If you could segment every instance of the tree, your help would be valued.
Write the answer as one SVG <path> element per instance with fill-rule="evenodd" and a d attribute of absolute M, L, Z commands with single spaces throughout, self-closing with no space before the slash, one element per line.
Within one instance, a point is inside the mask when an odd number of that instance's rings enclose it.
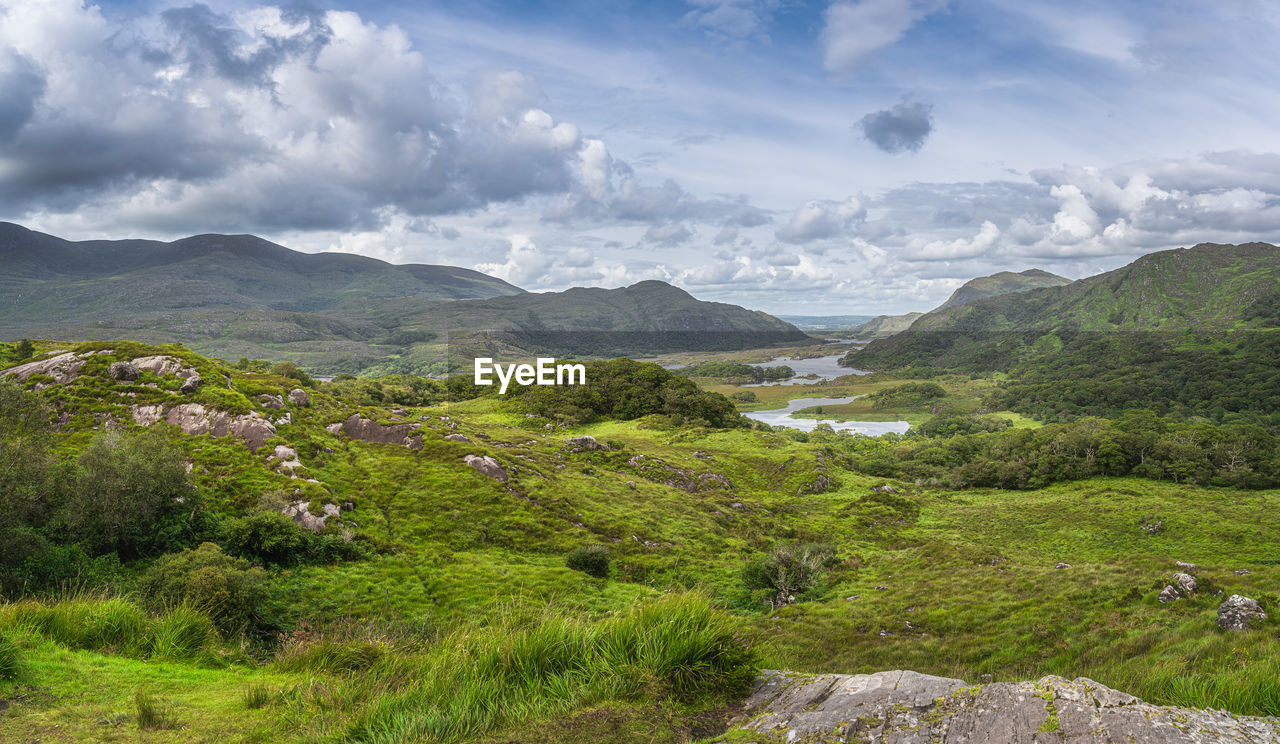
<path fill-rule="evenodd" d="M 35 351 L 34 344 L 28 339 L 22 339 L 15 347 L 15 352 L 17 360 L 24 360 L 35 355 Z"/>

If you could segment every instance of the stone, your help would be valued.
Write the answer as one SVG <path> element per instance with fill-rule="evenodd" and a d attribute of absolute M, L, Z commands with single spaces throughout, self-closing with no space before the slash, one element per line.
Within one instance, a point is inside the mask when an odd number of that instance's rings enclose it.
<path fill-rule="evenodd" d="M 420 450 L 422 446 L 422 435 L 418 430 L 421 424 L 413 423 L 395 424 L 385 426 L 357 414 L 353 414 L 341 424 L 341 431 L 351 438 L 367 442 L 396 444 L 405 446 L 412 450 Z"/>
<path fill-rule="evenodd" d="M 285 404 L 283 399 L 280 395 L 263 394 L 259 394 L 256 399 L 262 407 L 273 410 L 281 410 L 285 408 Z"/>
<path fill-rule="evenodd" d="M 1178 572 L 1172 575 L 1170 578 L 1171 583 L 1176 587 L 1180 594 L 1186 595 L 1195 592 L 1197 588 L 1197 582 L 1195 578 L 1187 573 Z"/>
<path fill-rule="evenodd" d="M 600 443 L 593 436 L 587 435 L 575 437 L 568 439 L 568 444 L 580 451 L 585 451 L 608 450 L 607 446 Z"/>
<path fill-rule="evenodd" d="M 465 435 L 456 433 L 452 433 L 445 436 L 444 439 L 449 441 L 460 442 L 470 442 L 471 440 Z"/>
<path fill-rule="evenodd" d="M 180 393 L 185 394 L 190 394 L 197 391 L 202 381 L 200 375 L 196 374 L 186 378 L 180 387 Z"/>
<path fill-rule="evenodd" d="M 1250 575 L 1250 569 L 1239 569 L 1234 571 L 1234 575 Z"/>
<path fill-rule="evenodd" d="M 242 441 L 253 451 L 259 449 L 266 440 L 276 436 L 275 426 L 255 413 L 235 415 L 213 409 L 206 409 L 202 404 L 186 403 L 166 409 L 160 405 L 131 406 L 131 414 L 135 422 L 140 425 L 149 426 L 162 420 L 171 425 L 178 427 L 184 434 L 193 435 L 208 434 L 215 437 L 234 436 Z"/>
<path fill-rule="evenodd" d="M 117 361 L 110 364 L 108 368 L 108 374 L 111 379 L 119 381 L 133 381 L 137 380 L 140 374 L 138 367 L 131 362 L 127 361 Z"/>
<path fill-rule="evenodd" d="M 1146 523 L 1140 526 L 1140 529 L 1148 534 L 1157 534 L 1163 531 L 1163 524 L 1162 519 L 1153 523 Z"/>
<path fill-rule="evenodd" d="M 295 449 L 284 445 L 276 445 L 270 458 L 276 460 L 276 468 L 277 472 L 286 473 L 293 477 L 293 471 L 297 468 L 304 467 L 301 462 Z"/>
<path fill-rule="evenodd" d="M 797 496 L 809 494 L 820 494 L 830 489 L 831 485 L 831 480 L 828 475 L 819 473 L 811 482 L 800 487 L 797 491 Z"/>
<path fill-rule="evenodd" d="M 870 489 L 874 492 L 895 494 L 899 492 L 896 489 L 889 485 L 885 484 L 880 486 L 873 487 Z"/>
<path fill-rule="evenodd" d="M 290 404 L 299 407 L 309 407 L 311 402 L 309 394 L 300 388 L 296 388 L 289 391 L 286 397 Z"/>
<path fill-rule="evenodd" d="M 1217 616 L 1217 624 L 1225 630 L 1242 631 L 1248 630 L 1252 626 L 1263 622 L 1267 617 L 1256 600 L 1240 595 L 1232 595 L 1219 606 Z"/>
<path fill-rule="evenodd" d="M 324 516 L 316 516 L 309 511 L 309 501 L 298 501 L 287 505 L 281 509 L 282 513 L 291 518 L 301 526 L 314 532 L 324 531 L 326 520 L 330 515 L 326 508 Z"/>
<path fill-rule="evenodd" d="M 1158 601 L 1162 603 L 1167 603 L 1175 601 L 1181 598 L 1181 595 L 1175 587 L 1167 584 L 1158 596 Z"/>
<path fill-rule="evenodd" d="M 701 451 L 695 451 L 693 454 L 694 457 L 699 459 L 710 460 L 714 458 L 710 455 Z"/>
<path fill-rule="evenodd" d="M 66 352 L 41 360 L 26 363 L 0 372 L 0 376 L 12 376 L 21 381 L 25 381 L 35 374 L 49 377 L 53 380 L 53 384 L 66 384 L 76 379 L 85 362 L 91 354 L 82 355 Z M 48 385 L 38 382 L 36 389 L 42 389 Z"/>
<path fill-rule="evenodd" d="M 1194 574 L 1198 568 L 1196 564 L 1180 561 L 1176 561 L 1175 566 L 1185 572 L 1190 574 Z"/>
<path fill-rule="evenodd" d="M 156 355 L 137 358 L 131 361 L 138 369 L 150 371 L 160 376 L 173 375 L 185 378 L 197 374 L 194 369 L 186 367 L 179 359 L 166 355 Z"/>
<path fill-rule="evenodd" d="M 468 455 L 464 457 L 464 463 L 486 476 L 501 482 L 506 482 L 509 476 L 496 459 L 490 456 Z"/>
<path fill-rule="evenodd" d="M 1059 570 L 1071 568 L 1071 564 L 1063 562 L 1059 562 L 1055 565 L 1055 569 L 1059 569 Z"/>
<path fill-rule="evenodd" d="M 1086 678 L 1041 677 L 1037 682 L 994 682 L 973 686 L 962 680 L 898 670 L 856 675 L 804 675 L 766 671 L 724 737 L 713 737 L 707 741 L 770 741 L 821 744 L 858 741 L 868 744 L 923 744 L 927 742 L 968 742 L 972 744 L 1018 744 L 1034 742 L 1145 742 L 1152 744 L 1223 744 L 1243 742 L 1280 742 L 1280 719 L 1231 715 L 1227 712 L 1152 705 Z"/>
<path fill-rule="evenodd" d="M 627 481 L 626 486 L 630 489 L 634 491 L 637 487 L 637 483 L 634 481 Z"/>
<path fill-rule="evenodd" d="M 342 433 L 343 429 L 343 422 L 331 423 L 333 424 L 326 425 L 325 430 L 329 433 L 334 435 L 338 435 Z"/>

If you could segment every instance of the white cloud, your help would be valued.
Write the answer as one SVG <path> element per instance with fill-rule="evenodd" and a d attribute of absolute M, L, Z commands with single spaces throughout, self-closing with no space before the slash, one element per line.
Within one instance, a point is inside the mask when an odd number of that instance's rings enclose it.
<path fill-rule="evenodd" d="M 843 74 L 852 72 L 865 64 L 870 57 L 878 51 L 895 43 L 918 21 L 946 6 L 946 0 L 843 0 L 831 4 L 825 14 L 825 26 L 821 35 L 824 51 L 824 66 L 830 72 Z"/>
<path fill-rule="evenodd" d="M 777 230 L 776 237 L 783 242 L 801 244 L 842 235 L 855 223 L 866 217 L 866 209 L 858 197 L 850 197 L 843 202 L 825 201 L 810 201 L 795 210 L 787 224 Z"/>
<path fill-rule="evenodd" d="M 541 283 L 554 263 L 553 258 L 542 252 L 528 236 L 516 234 L 509 237 L 509 246 L 503 263 L 485 263 L 474 265 L 475 270 L 498 277 L 513 284 L 523 287 L 536 286 Z"/>

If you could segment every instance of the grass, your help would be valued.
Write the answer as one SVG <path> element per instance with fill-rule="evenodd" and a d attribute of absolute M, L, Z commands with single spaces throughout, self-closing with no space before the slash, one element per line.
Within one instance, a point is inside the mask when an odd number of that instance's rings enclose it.
<path fill-rule="evenodd" d="M 86 595 L 0 604 L 0 675 L 9 664 L 20 682 L 0 680 L 0 698 L 27 696 L 0 719 L 0 741 L 61 737 L 71 741 L 138 740 L 133 695 L 146 684 L 182 728 L 148 731 L 147 741 L 567 741 L 676 742 L 710 735 L 726 697 L 707 692 L 732 674 L 698 651 L 746 639 L 766 667 L 809 672 L 863 672 L 902 668 L 978 681 L 984 673 L 1003 680 L 1085 676 L 1156 703 L 1207 706 L 1254 714 L 1280 714 L 1279 583 L 1280 493 L 1199 488 L 1137 479 L 1096 479 L 1025 492 L 938 490 L 894 481 L 902 503 L 868 497 L 884 480 L 844 469 L 818 436 L 805 443 L 782 433 L 652 426 L 643 420 L 552 429 L 490 398 L 392 413 L 395 404 L 355 407 L 318 392 L 271 441 L 294 447 L 315 483 L 293 482 L 235 440 L 173 435 L 193 462 L 193 475 L 221 514 L 244 514 L 268 491 L 302 489 L 315 503 L 353 503 L 341 516 L 380 548 L 370 560 L 272 570 L 275 601 L 297 627 L 266 666 L 210 633 L 198 614 L 180 607 L 148 616 L 127 596 Z M 830 542 L 837 553 L 824 578 L 793 604 L 772 611 L 742 590 L 742 568 L 781 543 Z M 423 450 L 355 441 L 324 430 L 356 410 L 379 421 L 415 421 L 423 434 Z M 60 392 L 81 413 L 61 442 L 74 449 L 99 414 L 128 421 L 127 401 L 104 398 L 98 382 L 76 382 Z M 1257 598 L 1272 616 L 1260 629 L 1236 635 L 1216 629 L 1217 588 Z M 1196 562 L 1207 590 L 1167 606 L 1154 600 L 1178 560 Z M 564 556 L 580 544 L 609 547 L 608 580 L 567 568 Z M 821 396 L 899 384 L 888 378 L 845 378 L 830 385 L 797 387 Z M 494 482 L 462 464 L 466 454 L 492 455 L 511 473 L 508 483 Z M 955 400 L 978 402 L 988 382 L 957 378 L 943 383 Z M 286 392 L 289 381 L 232 375 L 236 390 Z M 571 452 L 566 440 L 585 433 L 621 448 L 611 452 Z M 825 491 L 799 495 L 819 472 L 830 477 Z M 1162 518 L 1166 531 L 1150 536 L 1138 528 L 1149 517 Z M 752 388 L 764 397 L 795 395 L 796 387 Z"/>

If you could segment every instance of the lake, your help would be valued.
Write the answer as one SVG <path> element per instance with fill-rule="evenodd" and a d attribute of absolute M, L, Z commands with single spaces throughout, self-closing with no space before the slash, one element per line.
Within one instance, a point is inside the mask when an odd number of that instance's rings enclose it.
<path fill-rule="evenodd" d="M 867 375 L 869 371 L 839 366 L 838 362 L 845 355 L 835 354 L 826 356 L 803 359 L 792 359 L 788 357 L 779 357 L 756 366 L 769 367 L 790 366 L 798 376 L 787 380 L 756 383 L 742 386 L 747 387 L 782 385 L 797 385 L 810 384 L 818 380 L 830 380 L 847 375 Z M 804 376 L 813 374 L 817 378 L 808 378 Z"/>
<path fill-rule="evenodd" d="M 782 426 L 811 432 L 820 424 L 829 424 L 837 431 L 845 431 L 872 436 L 877 436 L 889 433 L 903 434 L 911 427 L 908 421 L 873 422 L 869 421 L 838 421 L 827 419 L 793 418 L 790 414 L 803 409 L 819 406 L 829 406 L 845 404 L 864 396 L 850 396 L 846 397 L 814 398 L 793 398 L 784 408 L 759 411 L 743 412 L 747 417 L 774 426 Z"/>

